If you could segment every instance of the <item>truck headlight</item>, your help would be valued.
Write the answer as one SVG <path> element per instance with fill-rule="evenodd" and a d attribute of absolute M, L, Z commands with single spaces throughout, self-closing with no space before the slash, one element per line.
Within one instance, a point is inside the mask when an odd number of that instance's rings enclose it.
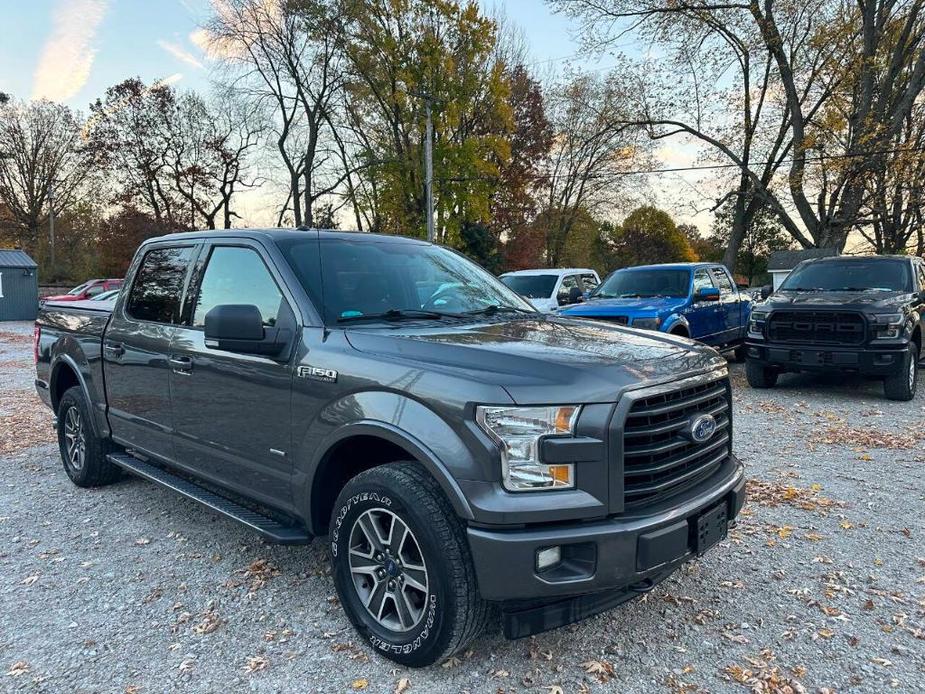
<path fill-rule="evenodd" d="M 874 326 L 874 335 L 875 339 L 898 339 L 901 334 L 905 320 L 903 314 L 899 313 L 893 314 L 873 314 Z"/>
<path fill-rule="evenodd" d="M 760 335 L 763 334 L 764 327 L 768 314 L 767 312 L 757 311 L 752 311 L 749 318 L 748 329 L 748 333 Z"/>
<path fill-rule="evenodd" d="M 572 436 L 580 407 L 572 405 L 563 406 L 512 407 L 479 406 L 476 410 L 476 422 L 501 448 L 503 487 L 510 491 L 532 491 L 573 488 L 575 484 L 574 464 L 562 464 L 546 465 L 539 460 L 539 443 L 545 436 Z"/>
<path fill-rule="evenodd" d="M 660 325 L 660 319 L 657 317 L 645 317 L 641 318 L 634 318 L 632 322 L 632 327 L 640 329 L 651 330 L 658 330 Z"/>

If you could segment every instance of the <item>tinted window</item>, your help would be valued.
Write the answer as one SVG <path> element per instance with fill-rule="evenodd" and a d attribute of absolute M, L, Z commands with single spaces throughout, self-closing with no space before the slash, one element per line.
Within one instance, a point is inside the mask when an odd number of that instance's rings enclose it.
<path fill-rule="evenodd" d="M 181 295 L 185 277 L 194 250 L 190 246 L 177 248 L 164 248 L 154 249 L 146 253 L 136 275 L 127 306 L 127 313 L 135 319 L 163 323 L 178 323 Z"/>
<path fill-rule="evenodd" d="M 600 298 L 622 298 L 663 296 L 674 297 L 687 297 L 690 280 L 690 271 L 678 269 L 646 269 L 644 270 L 623 270 L 613 273 L 599 287 L 594 296 Z"/>
<path fill-rule="evenodd" d="M 732 283 L 726 271 L 722 268 L 715 267 L 710 269 L 713 278 L 716 285 L 724 295 L 732 292 L 734 288 Z"/>
<path fill-rule="evenodd" d="M 105 291 L 105 286 L 102 284 L 98 284 L 88 289 L 86 293 L 87 297 L 93 297 L 97 296 L 101 294 Z"/>
<path fill-rule="evenodd" d="M 581 277 L 583 286 L 585 291 L 590 291 L 596 288 L 599 283 L 595 275 L 591 274 L 583 274 Z"/>
<path fill-rule="evenodd" d="M 803 291 L 913 291 L 910 264 L 908 260 L 881 258 L 810 262 L 799 265 L 788 275 L 781 286 L 781 290 Z"/>
<path fill-rule="evenodd" d="M 693 285 L 693 291 L 695 295 L 698 290 L 706 288 L 715 288 L 708 271 L 705 269 L 695 270 Z"/>
<path fill-rule="evenodd" d="M 193 326 L 203 327 L 206 314 L 216 306 L 226 304 L 253 305 L 259 309 L 265 326 L 274 326 L 277 320 L 282 300 L 282 295 L 272 276 L 258 253 L 250 248 L 218 246 L 212 250 L 201 281 L 193 316 Z"/>
<path fill-rule="evenodd" d="M 520 295 L 530 298 L 550 298 L 557 280 L 557 275 L 550 274 L 548 275 L 513 275 L 500 278 L 502 282 Z"/>
<path fill-rule="evenodd" d="M 298 258 L 303 254 L 313 257 L 320 245 L 323 301 L 326 324 L 335 324 L 345 319 L 354 320 L 392 310 L 421 310 L 460 314 L 484 309 L 491 306 L 535 313 L 533 308 L 489 273 L 456 253 L 441 247 L 402 241 L 378 241 L 371 238 L 355 241 L 342 238 L 335 238 L 318 242 L 300 240 L 280 240 L 278 246 L 310 295 L 313 290 L 311 274 L 305 275 L 301 270 L 307 265 Z"/>
<path fill-rule="evenodd" d="M 579 276 L 575 275 L 570 275 L 563 277 L 557 297 L 561 300 L 568 300 L 572 289 L 577 287 L 580 291 L 579 280 Z"/>

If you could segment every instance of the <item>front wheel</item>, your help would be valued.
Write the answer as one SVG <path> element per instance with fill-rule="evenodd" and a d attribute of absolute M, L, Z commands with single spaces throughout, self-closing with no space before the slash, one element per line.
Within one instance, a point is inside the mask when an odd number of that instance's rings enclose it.
<path fill-rule="evenodd" d="M 884 380 L 884 389 L 885 395 L 889 400 L 906 401 L 912 400 L 915 396 L 917 388 L 918 376 L 919 347 L 915 342 L 911 342 L 906 353 L 903 358 L 902 369 L 896 375 L 888 377 Z"/>
<path fill-rule="evenodd" d="M 422 667 L 445 659 L 462 649 L 483 630 L 488 617 L 488 604 L 480 598 L 464 528 L 436 481 L 416 463 L 404 462 L 377 467 L 359 474 L 348 482 L 335 502 L 330 525 L 330 546 L 336 589 L 348 617 L 361 636 L 378 652 L 403 666 Z"/>
<path fill-rule="evenodd" d="M 750 360 L 746 360 L 746 377 L 749 384 L 752 388 L 761 389 L 773 388 L 778 380 L 779 372 L 775 369 L 766 367 L 760 363 Z"/>

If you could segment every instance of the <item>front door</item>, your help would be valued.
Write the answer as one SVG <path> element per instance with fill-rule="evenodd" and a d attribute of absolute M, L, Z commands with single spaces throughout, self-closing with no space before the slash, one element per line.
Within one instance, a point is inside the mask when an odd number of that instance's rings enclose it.
<path fill-rule="evenodd" d="M 716 301 L 706 301 L 696 299 L 699 289 L 713 289 L 715 286 L 709 272 L 706 268 L 695 269 L 691 292 L 691 306 L 686 315 L 690 328 L 691 337 L 706 344 L 715 344 L 718 338 L 717 334 L 720 329 L 720 311 Z"/>
<path fill-rule="evenodd" d="M 272 506 L 287 506 L 290 501 L 290 430 L 292 369 L 289 362 L 297 335 L 295 318 L 277 277 L 265 260 L 258 244 L 240 241 L 224 243 L 216 241 L 205 249 L 193 279 L 184 324 L 177 328 L 170 350 L 170 377 L 177 463 L 197 475 L 216 482 Z M 257 305 L 265 326 L 288 327 L 293 337 L 288 349 L 277 358 L 228 352 L 205 346 L 204 317 L 213 307 L 225 304 Z"/>
<path fill-rule="evenodd" d="M 166 460 L 172 460 L 172 417 L 168 379 L 168 351 L 180 318 L 183 291 L 196 248 L 195 244 L 171 246 L 155 246 L 145 252 L 135 273 L 130 291 L 117 302 L 104 336 L 103 353 L 106 396 L 109 422 L 115 439 L 123 444 Z"/>

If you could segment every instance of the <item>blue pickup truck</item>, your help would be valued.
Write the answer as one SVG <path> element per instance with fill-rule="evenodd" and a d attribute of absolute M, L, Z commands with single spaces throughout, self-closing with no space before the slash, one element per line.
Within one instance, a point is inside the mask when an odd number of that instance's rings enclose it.
<path fill-rule="evenodd" d="M 589 296 L 587 301 L 562 311 L 561 315 L 601 320 L 643 329 L 655 330 L 691 338 L 722 350 L 735 349 L 737 359 L 744 358 L 744 342 L 752 301 L 748 295 L 738 290 L 727 268 L 723 265 L 710 263 L 678 263 L 625 268 L 613 272 Z"/>

